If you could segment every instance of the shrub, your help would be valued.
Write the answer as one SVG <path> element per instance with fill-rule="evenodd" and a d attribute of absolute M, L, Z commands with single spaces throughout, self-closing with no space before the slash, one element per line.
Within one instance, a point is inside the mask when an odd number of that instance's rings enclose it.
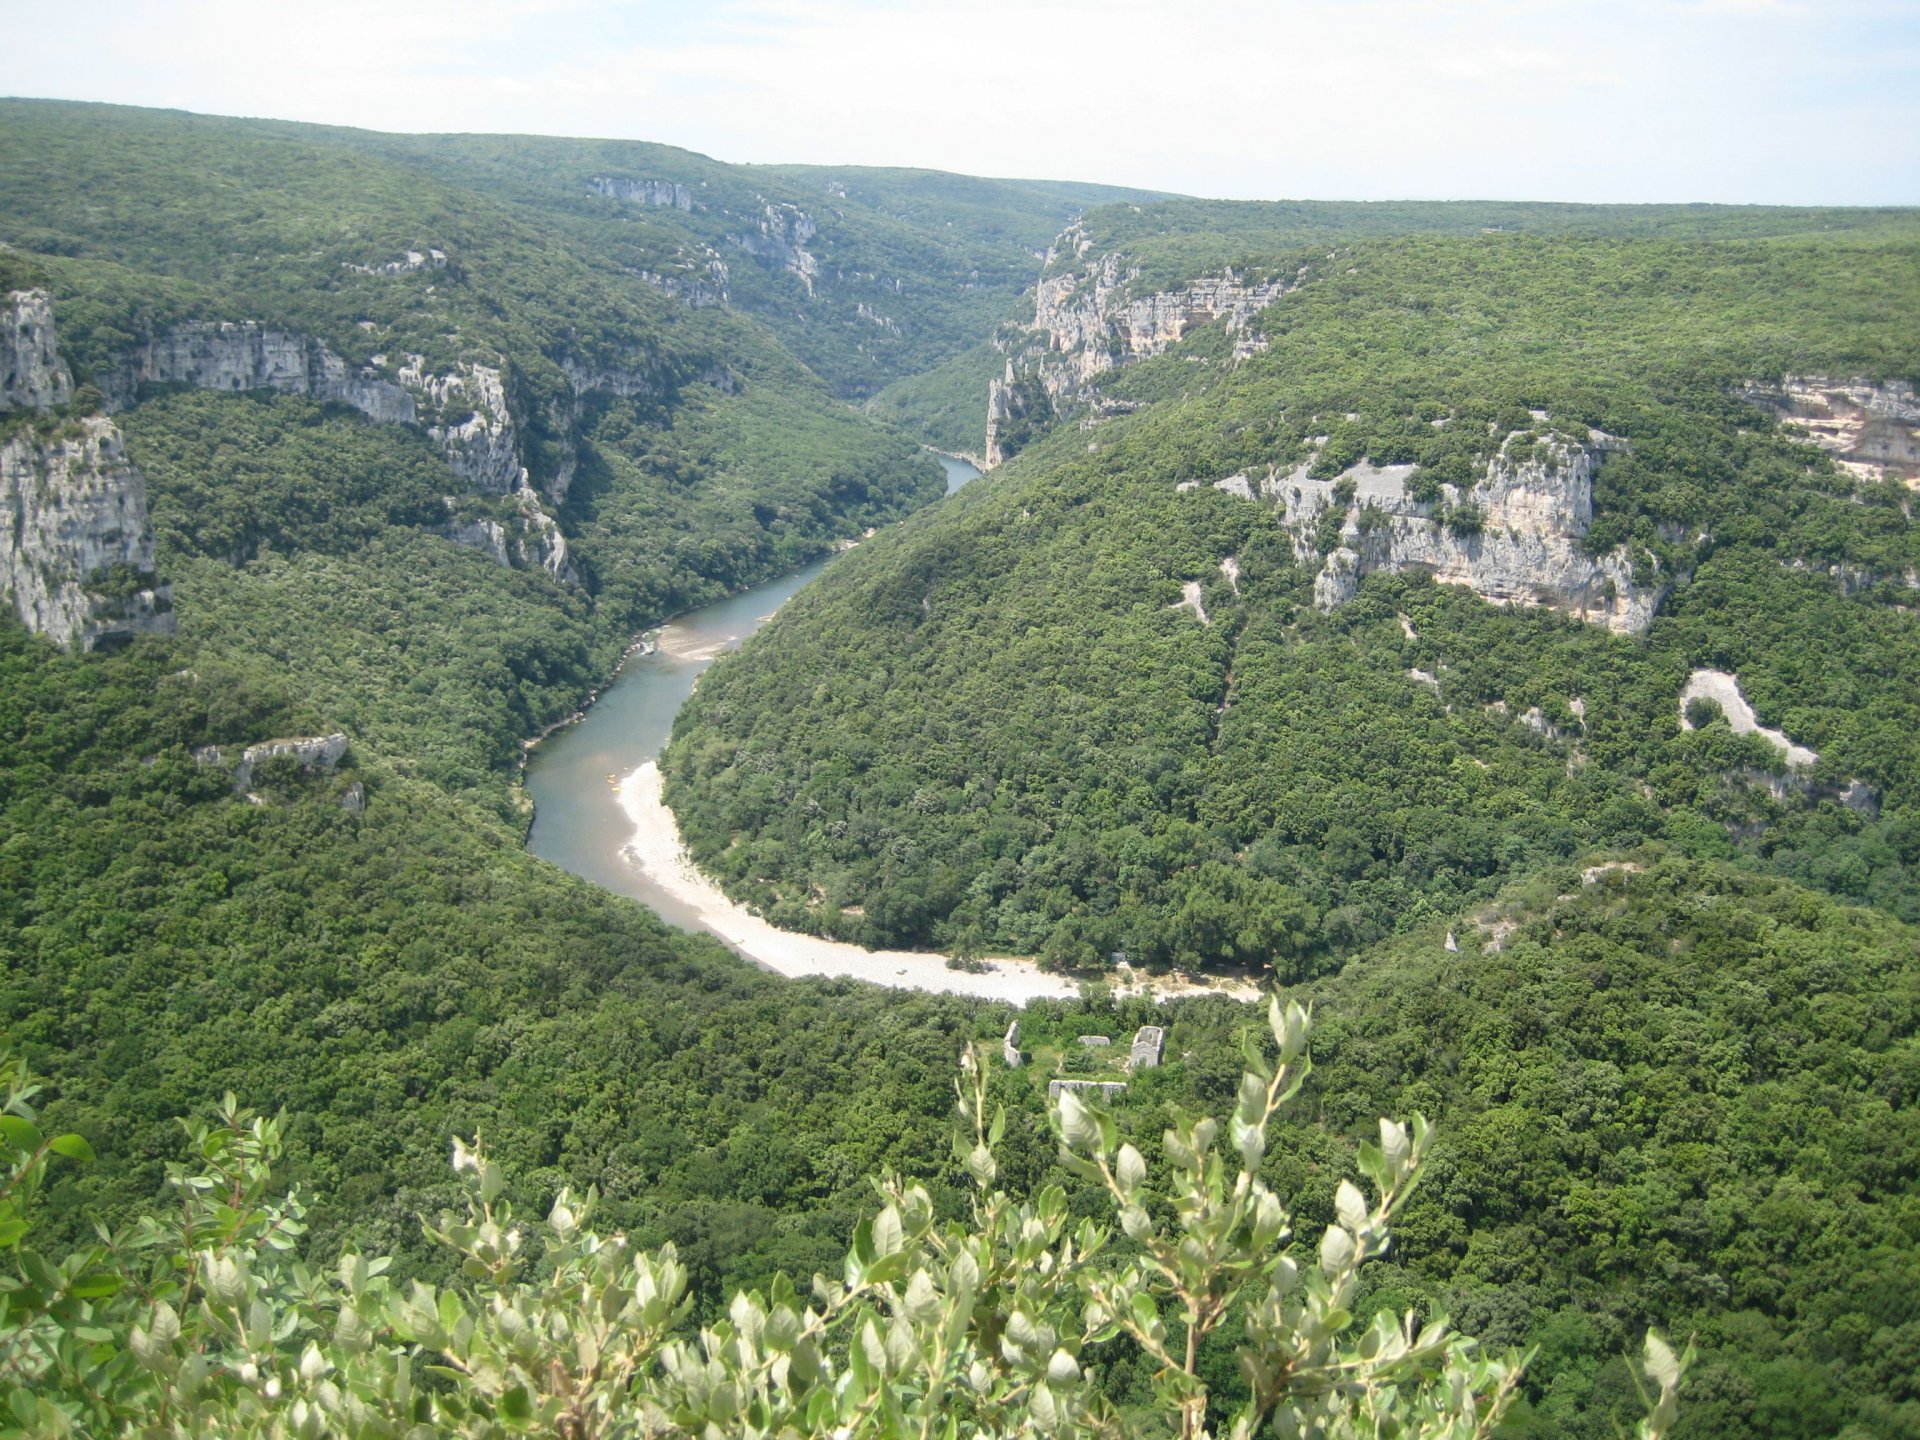
<path fill-rule="evenodd" d="M 1235 1111 L 1225 1124 L 1176 1118 L 1152 1167 L 1101 1108 L 1066 1093 L 1053 1114 L 1064 1163 L 1107 1194 L 1124 1241 L 1088 1217 L 1075 1222 L 1058 1185 L 1020 1201 L 995 1186 L 1004 1113 L 987 1114 L 986 1059 L 973 1048 L 963 1057 L 954 1152 L 972 1182 L 971 1221 L 939 1223 L 927 1189 L 891 1176 L 877 1184 L 883 1207 L 857 1225 L 841 1275 L 815 1277 L 810 1298 L 779 1275 L 766 1292 L 736 1294 L 725 1320 L 689 1333 L 686 1271 L 669 1244 L 652 1253 L 588 1228 L 595 1197 L 562 1190 L 538 1227 L 516 1221 L 499 1168 L 479 1146 L 454 1142 L 453 1166 L 467 1184 L 466 1210 L 426 1226 L 460 1257 L 460 1280 L 444 1288 L 393 1279 L 389 1260 L 348 1253 L 326 1274 L 300 1259 L 301 1199 L 271 1196 L 282 1126 L 224 1100 L 213 1123 L 187 1123 L 197 1168 L 169 1167 L 178 1205 L 57 1264 L 28 1251 L 26 1208 L 52 1157 L 91 1158 L 79 1136 L 41 1137 L 24 1069 L 0 1054 L 6 1104 L 0 1152 L 11 1180 L 0 1199 L 0 1238 L 14 1263 L 0 1287 L 0 1370 L 13 1384 L 6 1425 L 31 1434 L 139 1433 L 206 1436 L 787 1435 L 1123 1433 L 1122 1420 L 1096 1382 L 1103 1359 L 1130 1342 L 1155 1365 L 1154 1395 L 1180 1436 L 1203 1436 L 1214 1399 L 1197 1366 L 1201 1343 L 1233 1314 L 1245 1325 L 1239 1358 L 1248 1382 L 1231 1434 L 1442 1436 L 1488 1435 L 1514 1396 L 1522 1360 L 1484 1355 L 1439 1318 L 1381 1316 L 1355 1334 L 1359 1267 L 1388 1249 L 1391 1223 L 1423 1172 L 1432 1132 L 1384 1120 L 1358 1162 L 1374 1193 L 1342 1180 L 1331 1227 L 1299 1254 L 1286 1207 L 1259 1177 L 1270 1123 L 1309 1072 L 1307 1012 L 1273 1001 L 1268 1013 L 1278 1064 L 1251 1045 Z M 1665 1435 L 1686 1363 L 1650 1334 L 1646 1362 L 1655 1387 L 1642 1437 Z"/>

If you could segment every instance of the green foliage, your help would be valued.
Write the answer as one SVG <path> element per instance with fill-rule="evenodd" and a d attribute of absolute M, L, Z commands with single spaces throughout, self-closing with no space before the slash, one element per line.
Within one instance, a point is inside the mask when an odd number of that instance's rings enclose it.
<path fill-rule="evenodd" d="M 652 1254 L 589 1228 L 597 1196 L 561 1188 L 537 1229 L 517 1223 L 502 1169 L 479 1144 L 452 1143 L 464 1204 L 424 1228 L 460 1262 L 448 1285 L 398 1284 L 389 1258 L 344 1252 L 330 1272 L 302 1256 L 302 1200 L 272 1188 L 283 1128 L 225 1099 L 214 1123 L 187 1122 L 194 1163 L 168 1167 L 178 1203 L 55 1269 L 10 1243 L 17 1270 L 0 1313 L 0 1363 L 16 1383 L 4 1423 L 15 1433 L 90 1435 L 135 1430 L 225 1436 L 342 1432 L 360 1435 L 628 1434 L 638 1427 L 767 1435 L 894 1435 L 964 1426 L 971 1434 L 1122 1434 L 1133 1429 L 1097 1384 L 1106 1360 L 1134 1348 L 1154 1370 L 1157 1407 L 1187 1437 L 1213 1433 L 1200 1349 L 1231 1312 L 1244 1311 L 1245 1339 L 1235 1350 L 1249 1382 L 1227 1433 L 1249 1437 L 1270 1419 L 1287 1434 L 1487 1435 L 1512 1402 L 1521 1362 L 1480 1356 L 1440 1318 L 1380 1314 L 1357 1335 L 1352 1310 L 1361 1265 L 1387 1250 L 1391 1224 L 1427 1164 L 1428 1128 L 1384 1120 L 1359 1159 L 1376 1197 L 1343 1179 L 1316 1252 L 1296 1256 L 1289 1212 L 1258 1176 L 1271 1123 L 1306 1075 L 1307 1013 L 1271 1005 L 1277 1065 L 1251 1046 L 1230 1133 L 1239 1173 L 1215 1151 L 1217 1120 L 1175 1121 L 1158 1174 L 1100 1110 L 1063 1095 L 1056 1116 L 1064 1162 L 1103 1186 L 1125 1239 L 1072 1212 L 1058 1186 L 1018 1201 L 996 1185 L 1004 1115 L 989 1116 L 984 1060 L 968 1053 L 953 1148 L 973 1183 L 968 1221 L 941 1221 L 925 1186 L 890 1177 L 878 1185 L 885 1207 L 858 1223 L 839 1278 L 816 1276 L 811 1304 L 780 1274 L 766 1292 L 736 1293 L 724 1318 L 688 1334 L 687 1272 L 671 1244 Z M 22 1208 L 52 1154 L 91 1159 L 77 1135 L 41 1142 L 24 1102 L 33 1091 L 9 1054 L 8 1200 Z M 1650 1332 L 1645 1349 L 1654 1392 L 1642 1436 L 1664 1435 L 1688 1364 Z M 133 1284 L 93 1269 L 110 1257 Z"/>
<path fill-rule="evenodd" d="M 1920 657 L 1901 577 L 1920 568 L 1920 532 L 1902 505 L 1885 503 L 1734 395 L 1755 375 L 1920 373 L 1909 314 L 1920 285 L 1910 217 L 1820 239 L 1793 234 L 1809 217 L 1779 212 L 1771 241 L 1418 236 L 1354 242 L 1261 317 L 1272 348 L 1230 368 L 1194 364 L 1181 352 L 1109 373 L 1105 385 L 1139 412 L 1041 441 L 1005 473 L 861 552 L 702 684 L 666 758 L 670 800 L 700 861 L 750 904 L 802 906 L 812 928 L 873 943 L 928 945 L 977 925 L 991 947 L 1086 955 L 1089 931 L 1146 963 L 1236 964 L 1228 934 L 1185 947 L 1166 928 L 1207 866 L 1224 865 L 1289 886 L 1311 919 L 1296 975 L 1583 848 L 1668 834 L 1920 918 L 1920 892 L 1901 846 L 1920 762 L 1909 674 Z M 1283 475 L 1309 458 L 1335 476 L 1360 459 L 1418 464 L 1453 534 L 1469 539 L 1485 521 L 1470 484 L 1496 454 L 1546 463 L 1556 431 L 1585 441 L 1588 426 L 1626 440 L 1597 471 L 1590 549 L 1625 545 L 1639 574 L 1679 581 L 1645 642 L 1618 639 L 1545 613 L 1503 612 L 1410 578 L 1372 577 L 1355 602 L 1323 619 L 1279 508 L 1179 483 L 1234 473 Z M 1804 787 L 1766 794 L 1750 782 L 1779 763 L 1749 740 L 1681 733 L 1676 698 L 1693 666 L 1734 669 L 1765 716 L 1823 757 Z M 1856 777 L 1879 793 L 1880 817 L 1841 812 L 1830 799 Z M 1337 547 L 1346 516 L 1336 504 L 1308 538 L 1321 555 Z M 1766 228 L 1757 216 L 1689 218 L 1706 233 Z M 1820 576 L 1834 567 L 1872 579 L 1851 597 Z M 1178 604 L 1198 576 L 1211 626 Z M 1102 210 L 1088 233 L 1126 235 L 1130 221 Z M 1437 698 L 1407 680 L 1413 669 L 1437 677 Z"/>
<path fill-rule="evenodd" d="M 958 1395 L 982 1429 L 1092 1422 L 1144 1435 L 1276 1409 L 1274 1354 L 1374 1362 L 1424 1337 L 1398 1317 L 1447 1310 L 1496 1349 L 1532 1349 L 1502 1433 L 1602 1440 L 1639 1410 L 1624 1353 L 1653 1319 L 1701 1336 L 1680 1433 L 1904 1436 L 1915 1429 L 1914 1133 L 1920 900 L 1915 632 L 1902 576 L 1920 562 L 1903 492 L 1842 474 L 1731 392 L 1777 373 L 1915 375 L 1911 216 L 1674 208 L 1119 206 L 1088 218 L 1093 246 L 1137 255 L 1143 287 L 1229 262 L 1306 282 L 1259 321 L 1273 347 L 1232 367 L 1218 326 L 1101 382 L 1132 418 L 1049 436 L 1039 395 L 1004 437 L 1024 459 L 856 554 L 701 687 L 668 766 L 686 833 L 712 868 L 771 915 L 855 939 L 941 942 L 976 966 L 1011 946 L 1064 968 L 1266 966 L 1320 998 L 1319 1068 L 1289 1111 L 1286 1072 L 1242 1056 L 1243 1006 L 1087 994 L 1023 1011 L 1030 1070 L 974 1074 L 962 1180 L 943 1171 L 952 1055 L 1005 1029 L 1005 1011 L 951 998 L 777 981 L 527 856 L 511 777 L 521 741 L 578 705 L 640 625 L 789 567 L 938 493 L 936 467 L 835 400 L 888 388 L 873 413 L 944 445 L 980 420 L 992 327 L 1083 188 L 890 172 L 734 168 L 659 146 L 494 137 L 411 137 L 30 102 L 3 104 L 0 285 L 47 285 L 79 379 L 182 319 L 250 319 L 319 336 L 346 358 L 501 359 L 536 482 L 579 460 L 560 518 L 586 585 L 575 591 L 432 534 L 450 519 L 517 524 L 512 504 L 461 496 L 421 435 L 286 398 L 151 394 L 119 415 L 149 492 L 183 635 L 80 658 L 0 626 L 0 1018 L 50 1084 L 44 1107 L 18 1064 L 5 1065 L 1 1422 L 35 1434 L 122 1407 L 174 1432 L 336 1426 L 328 1394 L 396 1429 L 591 1431 L 640 1383 L 661 1426 L 792 1420 L 795 1431 L 925 1418 Z M 1684 580 L 1644 643 L 1389 576 L 1325 617 L 1271 512 L 1186 480 L 1300 464 L 1411 463 L 1429 501 L 1592 425 L 1628 440 L 1599 472 L 1592 544 Z M 1115 1073 L 1076 1039 L 1164 1023 L 1169 1055 L 1107 1113 L 1068 1106 L 1060 1156 L 1043 1093 L 1053 1073 Z M 1822 754 L 1799 781 L 1761 739 L 1680 727 L 1676 695 L 1698 665 L 1734 670 L 1761 717 Z M 195 752 L 338 728 L 354 739 L 337 773 L 262 766 L 253 803 Z M 738 247 L 771 201 L 819 221 L 815 285 Z M 1356 1272 L 1256 1243 L 1284 1194 L 1300 1234 L 1393 1251 Z M 1419 1193 L 1385 1176 L 1377 1114 L 1435 1116 Z M 696 208 L 645 207 L 590 193 L 593 174 L 678 180 Z M 653 283 L 711 277 L 709 249 L 729 267 L 732 308 L 693 308 Z M 179 1165 L 177 1115 L 226 1090 L 284 1118 L 223 1106 Z M 566 360 L 648 376 L 636 395 L 573 395 Z M 1678 1357 L 1649 1342 L 1650 1431 L 1666 1432 Z M 431 244 L 448 266 L 398 275 L 357 271 Z M 1272 1140 L 1251 1152 L 1249 1062 Z M 1878 791 L 1878 814 L 1833 801 L 1854 777 Z M 779 1275 L 837 1276 L 810 1305 Z M 1423 1403 L 1431 1353 L 1390 1403 Z M 1362 1214 L 1334 1177 L 1373 1175 Z"/>
<path fill-rule="evenodd" d="M 1000 378 L 1005 358 L 990 346 L 981 345 L 923 373 L 894 382 L 868 401 L 867 412 L 894 424 L 936 448 L 951 454 L 984 457 L 985 419 L 990 381 Z"/>

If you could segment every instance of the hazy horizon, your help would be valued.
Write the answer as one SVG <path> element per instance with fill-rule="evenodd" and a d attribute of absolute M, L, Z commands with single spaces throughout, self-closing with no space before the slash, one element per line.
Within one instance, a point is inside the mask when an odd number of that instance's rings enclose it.
<path fill-rule="evenodd" d="M 114 0 L 91 7 L 85 31 L 47 0 L 0 0 L 17 79 L 35 78 L 35 98 L 93 101 L 404 132 L 477 132 L 647 141 L 690 149 L 725 162 L 921 168 L 980 176 L 1089 182 L 1225 199 L 1460 200 L 1882 206 L 1920 203 L 1920 7 L 1909 0 L 1642 0 L 1454 5 L 1425 0 L 1299 3 L 1136 0 L 911 4 L 874 0 L 737 0 L 710 6 L 601 0 L 421 0 L 403 10 L 349 0 L 279 14 L 233 0 L 185 0 L 164 8 Z"/>

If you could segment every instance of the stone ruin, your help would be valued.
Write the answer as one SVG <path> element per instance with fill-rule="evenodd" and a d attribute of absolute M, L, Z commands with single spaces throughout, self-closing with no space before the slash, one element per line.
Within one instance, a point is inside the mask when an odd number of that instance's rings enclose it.
<path fill-rule="evenodd" d="M 1165 1034 L 1163 1027 L 1150 1025 L 1140 1027 L 1133 1040 L 1128 1061 L 1129 1070 L 1135 1070 L 1158 1067 L 1164 1054 Z"/>
<path fill-rule="evenodd" d="M 1063 1092 L 1098 1091 L 1101 1100 L 1110 1100 L 1128 1090 L 1126 1082 L 1067 1079 L 1054 1079 L 1049 1082 L 1048 1092 L 1050 1100 L 1058 1098 Z"/>

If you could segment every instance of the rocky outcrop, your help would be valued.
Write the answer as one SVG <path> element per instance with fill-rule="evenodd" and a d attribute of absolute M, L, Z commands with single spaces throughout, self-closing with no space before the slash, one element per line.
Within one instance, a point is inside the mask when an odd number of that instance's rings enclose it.
<path fill-rule="evenodd" d="M 1778 383 L 1752 382 L 1745 387 L 1745 398 L 1805 431 L 1808 438 L 1847 470 L 1863 478 L 1876 480 L 1887 474 L 1920 489 L 1920 397 L 1911 383 L 1897 380 L 1881 383 L 1820 377 L 1789 377 Z"/>
<path fill-rule="evenodd" d="M 676 255 L 677 268 L 667 272 L 629 268 L 627 272 L 648 284 L 680 299 L 693 308 L 724 306 L 729 302 L 730 271 L 721 254 L 710 246 L 703 246 L 696 252 L 682 250 Z"/>
<path fill-rule="evenodd" d="M 200 764 L 216 768 L 230 768 L 234 789 L 242 794 L 251 790 L 255 767 L 277 758 L 291 757 L 305 773 L 331 772 L 344 757 L 349 746 L 346 734 L 336 732 L 325 736 L 279 738 L 257 743 L 244 748 L 236 759 L 219 746 L 207 746 L 195 751 L 194 758 Z"/>
<path fill-rule="evenodd" d="M 358 274 L 395 276 L 425 269 L 444 269 L 448 263 L 448 258 L 444 252 L 436 248 L 429 248 L 425 253 L 408 249 L 400 260 L 369 264 L 355 264 L 343 261 L 346 269 Z"/>
<path fill-rule="evenodd" d="M 70 373 L 58 353 L 51 296 L 44 290 L 9 291 L 0 307 L 0 411 L 12 409 L 41 410 L 70 403 L 74 388 Z"/>
<path fill-rule="evenodd" d="M 490 517 L 478 517 L 470 519 L 449 521 L 441 533 L 456 545 L 481 551 L 502 567 L 511 567 L 512 561 L 506 525 Z M 447 497 L 451 509 L 453 497 Z"/>
<path fill-rule="evenodd" d="M 607 198 L 648 206 L 672 208 L 689 213 L 695 208 L 690 190 L 684 185 L 672 181 L 611 176 L 593 176 L 588 183 L 591 191 Z"/>
<path fill-rule="evenodd" d="M 729 237 L 729 241 L 767 266 L 793 273 L 805 287 L 809 298 L 813 296 L 815 279 L 819 273 L 819 260 L 804 247 L 818 232 L 813 217 L 791 203 L 766 203 L 755 232 Z"/>
<path fill-rule="evenodd" d="M 855 312 L 857 317 L 896 337 L 902 333 L 898 324 L 894 319 L 877 311 L 862 301 L 856 303 Z"/>
<path fill-rule="evenodd" d="M 88 650 L 143 634 L 170 633 L 176 628 L 169 590 L 154 574 L 154 544 L 142 477 L 127 458 L 120 430 L 104 416 L 88 416 L 55 429 L 21 428 L 0 443 L 0 592 L 25 626 L 64 647 Z M 74 400 L 72 374 L 60 356 L 51 295 L 41 289 L 9 292 L 0 313 L 0 413 L 43 412 Z"/>
<path fill-rule="evenodd" d="M 182 384 L 233 393 L 262 389 L 349 405 L 381 423 L 412 423 L 417 419 L 415 398 L 403 385 L 387 380 L 374 370 L 351 371 L 345 360 L 316 338 L 251 322 L 189 322 L 145 339 L 98 379 L 110 409 L 124 408 L 137 398 L 142 385 Z"/>
<path fill-rule="evenodd" d="M 1670 586 L 1670 577 L 1639 583 L 1624 549 L 1593 558 L 1580 545 L 1592 521 L 1592 480 L 1600 459 L 1617 442 L 1592 436 L 1583 441 L 1555 435 L 1517 455 L 1510 435 L 1480 481 L 1464 492 L 1447 485 L 1436 500 L 1417 501 L 1406 488 L 1415 466 L 1359 466 L 1335 480 L 1313 480 L 1304 466 L 1287 475 L 1269 474 L 1260 484 L 1261 494 L 1280 500 L 1297 557 L 1305 564 L 1317 560 L 1321 518 L 1331 505 L 1345 510 L 1337 544 L 1323 560 L 1314 585 L 1316 602 L 1325 610 L 1346 603 L 1367 573 L 1423 570 L 1441 583 L 1465 586 L 1493 604 L 1549 607 L 1620 633 L 1644 634 Z"/>
<path fill-rule="evenodd" d="M 171 633 L 175 626 L 169 589 L 155 577 L 153 542 L 142 477 L 127 459 L 120 431 L 110 420 L 95 415 L 81 420 L 49 439 L 24 430 L 0 444 L 0 584 L 24 626 L 66 647 L 89 650 L 144 634 Z"/>
<path fill-rule="evenodd" d="M 568 543 L 557 522 L 543 510 L 531 491 L 521 490 L 515 498 L 521 514 L 520 532 L 513 544 L 513 557 L 520 567 L 541 570 L 563 583 L 577 585 L 579 577 L 570 563 Z"/>
<path fill-rule="evenodd" d="M 553 518 L 544 511 L 532 490 L 522 489 L 511 496 L 511 512 L 504 520 L 495 515 L 459 515 L 460 503 L 453 497 L 444 497 L 449 512 L 456 512 L 438 532 L 453 543 L 481 551 L 501 567 L 542 570 L 564 584 L 578 584 L 579 576 L 570 562 L 568 542 Z"/>
<path fill-rule="evenodd" d="M 427 370 L 422 356 L 408 356 L 389 380 L 379 362 L 356 371 L 319 339 L 250 322 L 190 322 L 144 340 L 106 378 L 103 387 L 113 408 L 132 403 L 143 385 L 181 384 L 233 393 L 264 389 L 352 407 L 380 424 L 422 424 L 453 470 L 474 492 L 493 495 L 511 494 L 525 482 L 517 434 L 500 369 L 463 361 L 444 374 Z"/>
<path fill-rule="evenodd" d="M 412 355 L 398 373 L 399 382 L 419 398 L 429 437 L 439 446 L 450 468 L 477 494 L 508 495 L 524 488 L 528 474 L 522 462 L 518 435 L 499 368 L 461 362 L 451 373 L 435 374 L 424 371 L 422 357 Z"/>
<path fill-rule="evenodd" d="M 454 523 L 443 533 L 456 542 L 476 546 L 507 563 L 539 568 L 570 583 L 577 579 L 567 560 L 566 540 L 532 491 L 502 370 L 464 360 L 445 372 L 430 371 L 421 355 L 408 355 L 386 379 L 386 356 L 357 371 L 319 339 L 250 322 L 191 322 L 146 339 L 112 371 L 105 388 L 111 404 L 128 405 L 146 385 L 180 384 L 235 393 L 262 389 L 351 406 L 377 423 L 415 425 L 423 428 L 467 493 L 493 497 L 515 496 L 520 519 L 514 535 L 493 519 Z M 651 388 L 651 381 L 640 371 L 568 372 L 574 388 L 611 388 L 624 395 Z M 573 467 L 567 463 L 557 478 L 556 498 L 563 498 Z"/>
<path fill-rule="evenodd" d="M 1092 383 L 1108 370 L 1162 353 L 1201 326 L 1223 319 L 1235 335 L 1234 354 L 1242 357 L 1266 346 L 1249 328 L 1253 317 L 1297 285 L 1305 271 L 1287 277 L 1258 279 L 1234 268 L 1200 277 L 1170 291 L 1138 293 L 1140 270 L 1116 253 L 1082 265 L 1086 238 L 1075 225 L 1064 232 L 1048 255 L 1048 270 L 1037 283 L 1033 326 L 1025 335 L 998 339 L 1009 356 L 1005 377 L 989 384 L 986 457 L 989 468 L 1006 458 L 1000 436 L 1005 422 L 1032 413 L 1041 396 L 1056 417 L 1084 405 L 1094 419 L 1121 408 L 1101 399 Z"/>
<path fill-rule="evenodd" d="M 1275 302 L 1298 282 L 1296 277 L 1255 282 L 1234 269 L 1198 278 L 1177 290 L 1137 295 L 1132 288 L 1140 272 L 1117 254 L 1109 254 L 1083 271 L 1068 270 L 1038 281 L 1034 328 L 1045 336 L 1047 351 L 1058 360 L 1049 367 L 1049 391 L 1056 396 L 1073 392 L 1097 375 L 1122 364 L 1161 353 L 1200 326 L 1224 317 L 1231 329 L 1242 329 L 1258 312 Z"/>
<path fill-rule="evenodd" d="M 1689 709 L 1697 701 L 1709 701 L 1716 705 L 1734 733 L 1758 735 L 1780 750 L 1789 769 L 1800 770 L 1814 766 L 1819 758 L 1816 752 L 1792 741 L 1780 730 L 1761 725 L 1753 708 L 1742 692 L 1735 674 L 1711 669 L 1695 669 L 1679 696 L 1679 717 L 1682 728 L 1689 731 L 1695 728 Z"/>

